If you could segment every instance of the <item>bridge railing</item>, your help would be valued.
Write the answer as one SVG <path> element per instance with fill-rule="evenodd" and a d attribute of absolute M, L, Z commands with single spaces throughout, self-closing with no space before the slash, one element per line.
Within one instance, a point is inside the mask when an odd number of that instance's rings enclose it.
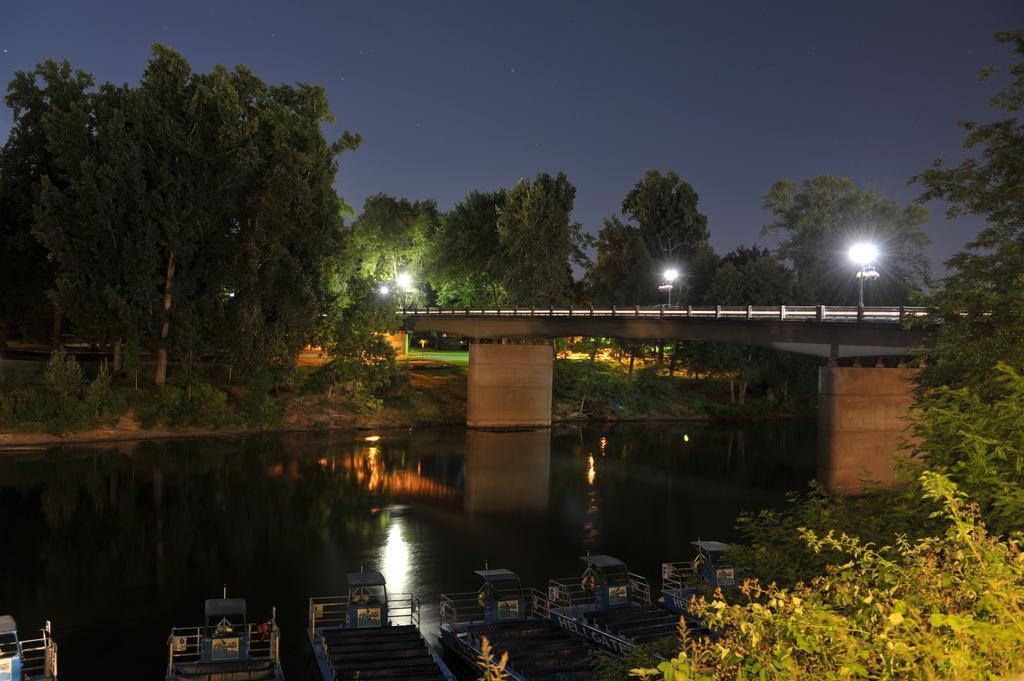
<path fill-rule="evenodd" d="M 854 322 L 858 321 L 904 323 L 913 319 L 928 317 L 927 309 L 922 307 L 894 306 L 882 307 L 834 306 L 717 306 L 589 307 L 522 307 L 500 308 L 463 308 L 447 307 L 401 308 L 401 314 L 411 316 L 517 317 L 609 317 L 711 319 L 797 322 L 801 321 Z"/>

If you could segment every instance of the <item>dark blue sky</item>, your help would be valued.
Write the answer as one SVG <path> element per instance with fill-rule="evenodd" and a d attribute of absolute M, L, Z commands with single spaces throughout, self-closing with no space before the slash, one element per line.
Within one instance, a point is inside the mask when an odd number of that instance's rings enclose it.
<path fill-rule="evenodd" d="M 244 63 L 270 82 L 302 81 L 325 85 L 339 126 L 363 133 L 364 146 L 343 160 L 338 189 L 355 207 L 374 192 L 435 199 L 446 209 L 473 188 L 494 189 L 540 171 L 565 170 L 578 189 L 575 218 L 591 231 L 599 229 L 602 218 L 616 212 L 623 196 L 647 168 L 674 169 L 697 189 L 718 251 L 757 241 L 766 218 L 759 201 L 774 180 L 832 173 L 908 202 L 920 193 L 906 181 L 937 157 L 959 158 L 962 136 L 957 119 L 991 117 L 985 102 L 994 87 L 976 82 L 979 67 L 1009 62 L 1009 50 L 995 45 L 991 33 L 1024 24 L 1024 2 L 1016 0 L 845 2 L 451 2 L 188 2 L 3 0 L 0 4 L 0 81 L 48 57 L 65 58 L 103 80 L 136 82 L 154 41 L 180 50 L 197 69 Z M 980 226 L 976 218 L 949 223 L 938 213 L 927 226 L 936 242 L 929 252 L 936 264 L 958 249 Z M 0 112 L 0 134 L 6 139 L 11 112 Z"/>

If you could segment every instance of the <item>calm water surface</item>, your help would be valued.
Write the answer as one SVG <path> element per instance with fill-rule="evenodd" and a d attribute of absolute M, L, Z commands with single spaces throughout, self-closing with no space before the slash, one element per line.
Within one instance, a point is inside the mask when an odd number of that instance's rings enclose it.
<path fill-rule="evenodd" d="M 492 433 L 447 429 L 383 432 L 372 442 L 368 433 L 277 435 L 59 448 L 33 453 L 0 453 L 0 613 L 13 613 L 23 630 L 35 629 L 51 618 L 59 648 L 62 680 L 96 679 L 98 669 L 127 664 L 125 678 L 161 678 L 166 662 L 166 638 L 172 626 L 198 626 L 204 598 L 219 596 L 225 582 L 230 594 L 247 598 L 251 620 L 265 619 L 277 605 L 285 670 L 289 679 L 306 679 L 308 644 L 305 632 L 308 596 L 343 593 L 345 571 L 381 569 L 392 591 L 411 591 L 423 601 L 423 629 L 436 634 L 439 593 L 476 589 L 475 568 L 506 567 L 519 573 L 526 585 L 544 586 L 548 577 L 578 574 L 578 555 L 586 551 L 615 554 L 657 586 L 660 562 L 692 558 L 688 543 L 695 538 L 734 540 L 734 519 L 741 510 L 783 505 L 786 490 L 801 488 L 814 476 L 814 422 L 744 427 L 666 424 L 571 428 L 521 433 Z"/>

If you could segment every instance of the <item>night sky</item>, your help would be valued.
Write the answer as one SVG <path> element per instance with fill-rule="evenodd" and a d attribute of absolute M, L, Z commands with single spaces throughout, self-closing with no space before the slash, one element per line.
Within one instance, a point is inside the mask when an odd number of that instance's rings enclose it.
<path fill-rule="evenodd" d="M 47 58 L 65 58 L 103 80 L 136 82 L 155 41 L 180 50 L 197 69 L 244 63 L 269 82 L 305 81 L 325 86 L 338 122 L 332 137 L 346 127 L 364 135 L 364 146 L 343 160 L 338 186 L 347 201 L 358 208 L 367 195 L 382 192 L 413 198 L 434 198 L 444 210 L 472 189 L 494 189 L 539 172 L 565 170 L 578 189 L 574 218 L 595 233 L 646 169 L 674 169 L 697 189 L 718 251 L 757 241 L 766 218 L 760 198 L 777 178 L 798 180 L 826 173 L 845 176 L 906 202 L 921 193 L 906 180 L 938 157 L 959 159 L 962 134 L 955 121 L 992 117 L 986 103 L 996 84 L 978 84 L 976 71 L 987 64 L 1007 64 L 1011 51 L 994 43 L 992 33 L 1024 25 L 1022 0 L 887 2 L 446 2 L 186 2 L 1 0 L 0 11 L 0 81 Z M 973 217 L 950 224 L 933 205 L 931 256 L 936 266 L 971 237 L 980 225 Z M 5 107 L 0 114 L 0 134 L 5 140 L 12 118 Z"/>

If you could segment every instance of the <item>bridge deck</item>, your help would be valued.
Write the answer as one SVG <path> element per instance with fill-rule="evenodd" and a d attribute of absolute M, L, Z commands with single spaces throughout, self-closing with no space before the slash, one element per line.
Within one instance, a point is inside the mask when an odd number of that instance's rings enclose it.
<path fill-rule="evenodd" d="M 715 306 L 600 308 L 551 307 L 545 308 L 450 308 L 402 309 L 406 331 L 434 331 L 477 339 L 518 338 L 546 339 L 575 336 L 588 336 L 638 340 L 710 341 L 762 346 L 823 357 L 905 355 L 925 340 L 926 329 L 906 327 L 914 321 L 927 323 L 927 309 L 918 307 L 784 306 Z"/>

